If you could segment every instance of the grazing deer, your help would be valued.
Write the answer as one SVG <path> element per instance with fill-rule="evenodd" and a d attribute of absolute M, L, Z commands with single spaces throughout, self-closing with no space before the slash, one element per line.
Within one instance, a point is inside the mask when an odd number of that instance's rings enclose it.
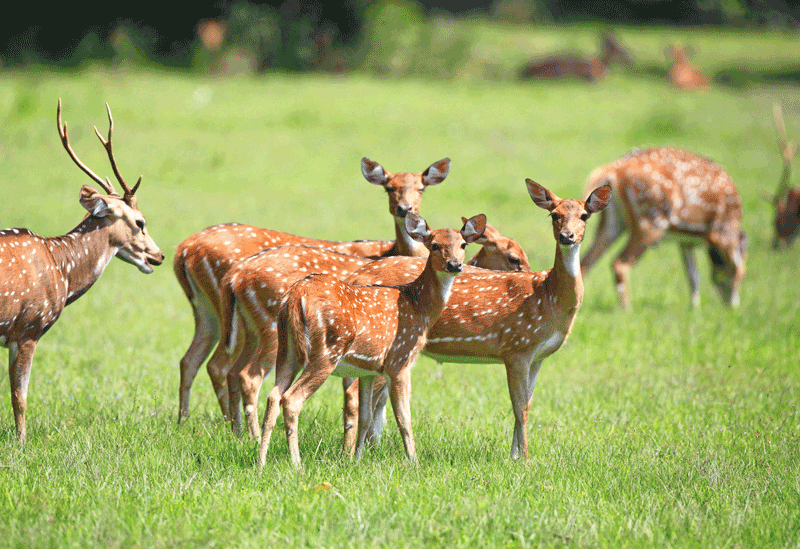
<path fill-rule="evenodd" d="M 529 273 L 488 272 L 484 270 L 466 267 L 454 282 L 451 296 L 437 323 L 430 329 L 423 353 L 440 362 L 504 363 L 515 422 L 511 450 L 511 458 L 528 457 L 527 430 L 528 413 L 536 379 L 543 360 L 557 351 L 568 337 L 583 298 L 584 289 L 579 264 L 579 251 L 588 218 L 603 209 L 610 200 L 611 188 L 608 184 L 598 187 L 585 200 L 561 199 L 541 185 L 526 178 L 528 191 L 535 204 L 549 211 L 556 245 L 554 266 L 551 270 Z M 390 258 L 368 264 L 346 280 L 351 284 L 399 284 L 421 269 L 421 261 L 413 258 Z M 370 438 L 378 438 L 384 417 L 385 393 L 384 389 L 375 401 Z M 355 401 L 352 386 L 345 397 Z M 346 406 L 346 411 L 360 408 L 352 403 Z M 358 402 L 369 402 L 359 393 Z"/>
<path fill-rule="evenodd" d="M 329 274 L 344 279 L 371 260 L 314 247 L 287 245 L 266 250 L 236 263 L 226 274 L 221 283 L 225 296 L 221 301 L 221 340 L 227 344 L 218 346 L 210 361 L 222 361 L 225 365 L 213 368 L 226 369 L 232 427 L 236 432 L 241 429 L 240 400 L 246 418 L 249 434 L 256 439 L 260 438 L 260 430 L 257 418 L 257 404 L 259 392 L 264 378 L 274 368 L 278 343 L 277 322 L 280 303 L 289 287 L 302 278 L 313 273 Z M 527 257 L 517 242 L 504 236 L 487 223 L 483 235 L 475 241 L 483 247 L 468 263 L 483 268 L 510 271 L 530 270 Z M 345 425 L 346 448 L 351 448 L 355 441 L 351 423 Z M 344 383 L 347 388 L 354 380 L 346 379 Z"/>
<path fill-rule="evenodd" d="M 269 395 L 263 423 L 258 465 L 262 469 L 279 410 L 277 406 L 282 406 L 291 459 L 295 466 L 301 467 L 298 440 L 298 417 L 303 404 L 330 375 L 365 377 L 370 381 L 360 384 L 359 397 L 361 402 L 372 402 L 373 377 L 380 375 L 388 379 L 390 397 L 408 460 L 417 462 L 410 413 L 410 370 L 425 343 L 427 332 L 439 317 L 450 295 L 454 279 L 462 270 L 466 245 L 480 237 L 485 227 L 485 216 L 480 214 L 469 219 L 459 231 L 448 229 L 430 231 L 425 221 L 416 214 L 408 214 L 405 221 L 407 231 L 411 238 L 423 244 L 430 252 L 422 273 L 410 283 L 400 286 L 353 286 L 329 275 L 320 274 L 310 275 L 292 286 L 281 309 L 278 325 L 279 343 L 275 385 Z M 359 412 L 356 458 L 360 457 L 371 418 L 372 406 L 361 406 Z M 296 382 L 292 383 L 301 367 L 303 371 Z"/>
<path fill-rule="evenodd" d="M 596 58 L 585 58 L 568 55 L 559 55 L 536 61 L 530 62 L 520 69 L 519 74 L 520 79 L 543 79 L 578 78 L 592 82 L 599 80 L 605 73 L 613 62 L 618 61 L 626 65 L 631 66 L 632 62 L 627 52 L 615 39 L 610 33 L 603 33 L 600 38 L 600 55 Z"/>
<path fill-rule="evenodd" d="M 628 287 L 629 272 L 632 266 L 645 251 L 666 236 L 677 237 L 690 286 L 693 307 L 699 306 L 699 277 L 693 254 L 694 245 L 705 242 L 712 265 L 712 279 L 722 298 L 732 306 L 738 306 L 740 285 L 745 274 L 745 252 L 747 240 L 741 228 L 741 199 L 732 180 L 722 167 L 708 159 L 682 149 L 662 147 L 635 151 L 606 166 L 596 169 L 589 177 L 588 189 L 609 183 L 615 191 L 615 199 L 602 214 L 594 241 L 580 263 L 584 276 L 611 244 L 624 232 L 629 232 L 628 242 L 613 264 L 619 302 L 622 308 L 629 310 L 631 303 Z"/>
<path fill-rule="evenodd" d="M 321 247 L 361 257 L 376 258 L 396 255 L 427 256 L 427 250 L 407 236 L 403 223 L 405 215 L 410 212 L 419 213 L 422 195 L 427 187 L 441 183 L 449 173 L 450 159 L 446 158 L 433 164 L 420 174 L 404 173 L 390 173 L 377 163 L 364 157 L 361 162 L 362 175 L 371 183 L 382 186 L 388 193 L 390 212 L 395 220 L 396 241 L 365 241 L 337 242 L 307 238 L 277 231 L 233 223 L 212 226 L 190 236 L 178 245 L 174 258 L 174 272 L 192 307 L 195 326 L 192 342 L 180 362 L 179 414 L 178 423 L 188 416 L 191 387 L 199 369 L 219 340 L 222 290 L 221 281 L 231 266 L 238 261 L 271 247 L 292 244 Z M 226 360 L 209 361 L 207 367 L 223 416 L 230 418 L 226 376 Z"/>
<path fill-rule="evenodd" d="M 95 131 L 106 150 L 113 171 L 124 192 L 123 196 L 119 196 L 108 179 L 104 180 L 81 162 L 70 146 L 66 126 L 61 120 L 61 102 L 59 98 L 57 110 L 57 125 L 63 146 L 76 165 L 106 192 L 106 197 L 87 184 L 81 188 L 80 203 L 88 212 L 81 223 L 66 235 L 53 237 L 41 237 L 25 229 L 7 229 L 0 232 L 0 345 L 9 348 L 9 371 L 12 405 L 15 417 L 17 437 L 23 443 L 26 438 L 26 423 L 27 393 L 33 357 L 39 339 L 52 327 L 66 306 L 81 297 L 99 278 L 110 261 L 115 256 L 138 267 L 141 272 L 148 274 L 163 261 L 164 256 L 147 232 L 144 216 L 138 209 L 135 193 L 141 182 L 141 176 L 132 190 L 124 181 L 117 167 L 112 150 L 113 120 L 108 106 L 109 129 L 107 140 Z"/>
<path fill-rule="evenodd" d="M 791 187 L 789 183 L 791 178 L 791 165 L 797 146 L 792 142 L 787 142 L 787 136 L 780 105 L 775 102 L 773 110 L 778 139 L 778 143 L 783 163 L 783 170 L 777 191 L 771 199 L 775 209 L 775 235 L 773 241 L 773 249 L 785 249 L 789 247 L 800 233 L 800 188 Z"/>
<path fill-rule="evenodd" d="M 687 90 L 707 88 L 710 84 L 708 77 L 688 60 L 693 51 L 689 47 L 679 48 L 671 45 L 667 50 L 667 57 L 671 59 L 672 65 L 670 76 L 670 81 L 673 86 L 679 89 Z"/>

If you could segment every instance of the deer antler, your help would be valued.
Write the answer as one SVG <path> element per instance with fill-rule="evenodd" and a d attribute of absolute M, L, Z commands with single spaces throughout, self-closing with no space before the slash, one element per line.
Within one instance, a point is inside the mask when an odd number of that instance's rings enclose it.
<path fill-rule="evenodd" d="M 796 151 L 796 145 L 792 142 L 787 142 L 787 134 L 782 114 L 781 105 L 777 102 L 773 104 L 773 111 L 779 148 L 783 161 L 783 170 L 777 191 L 773 200 L 777 200 L 789 187 L 789 182 L 791 174 L 791 163 Z"/>
<path fill-rule="evenodd" d="M 113 120 L 110 108 L 107 102 L 106 104 L 109 121 L 108 139 L 104 139 L 95 125 L 94 128 L 95 132 L 106 150 L 115 176 L 122 187 L 126 196 L 133 196 L 141 183 L 142 177 L 141 175 L 132 189 L 127 185 L 118 169 L 112 150 L 112 144 Z"/>
<path fill-rule="evenodd" d="M 70 145 L 67 130 L 67 124 L 62 121 L 61 110 L 61 100 L 59 97 L 57 111 L 57 124 L 59 133 L 63 146 L 76 165 L 83 171 L 103 189 L 109 194 L 116 194 L 115 190 L 108 179 L 104 180 L 96 174 L 77 157 Z"/>

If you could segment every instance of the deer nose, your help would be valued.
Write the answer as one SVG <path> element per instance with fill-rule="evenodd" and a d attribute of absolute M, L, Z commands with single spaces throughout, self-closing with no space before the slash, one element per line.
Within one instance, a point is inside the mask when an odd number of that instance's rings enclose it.
<path fill-rule="evenodd" d="M 571 231 L 562 231 L 559 235 L 559 239 L 560 243 L 565 245 L 574 244 L 574 233 Z"/>
<path fill-rule="evenodd" d="M 463 270 L 463 265 L 461 261 L 455 259 L 451 259 L 447 261 L 446 268 L 447 271 L 453 273 L 459 273 Z"/>
<path fill-rule="evenodd" d="M 402 204 L 399 204 L 396 208 L 396 214 L 400 217 L 404 217 L 412 210 L 411 206 Z"/>

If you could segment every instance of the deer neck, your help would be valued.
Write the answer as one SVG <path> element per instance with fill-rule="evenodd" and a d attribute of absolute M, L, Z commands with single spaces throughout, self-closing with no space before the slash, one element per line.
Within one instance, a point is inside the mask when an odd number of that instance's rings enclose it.
<path fill-rule="evenodd" d="M 453 274 L 435 271 L 430 260 L 429 260 L 419 277 L 404 287 L 404 292 L 414 306 L 418 313 L 424 320 L 426 327 L 432 326 L 439 318 L 449 298 L 455 278 Z"/>
<path fill-rule="evenodd" d="M 427 258 L 429 254 L 427 249 L 423 244 L 412 239 L 408 234 L 405 227 L 405 218 L 394 217 L 395 225 L 395 233 L 396 245 L 395 247 L 396 255 L 401 256 Z"/>
<path fill-rule="evenodd" d="M 547 281 L 554 294 L 557 307 L 570 315 L 575 315 L 582 302 L 584 291 L 581 272 L 579 252 L 581 244 L 575 244 L 571 246 L 563 246 L 557 243 L 555 262 L 553 267 L 547 277 Z"/>
<path fill-rule="evenodd" d="M 99 278 L 112 258 L 117 254 L 119 248 L 111 246 L 109 242 L 111 226 L 107 220 L 89 216 L 74 229 L 65 235 L 47 239 L 47 244 L 55 264 L 55 269 L 65 283 L 67 298 L 65 304 L 69 304 L 85 293 Z"/>

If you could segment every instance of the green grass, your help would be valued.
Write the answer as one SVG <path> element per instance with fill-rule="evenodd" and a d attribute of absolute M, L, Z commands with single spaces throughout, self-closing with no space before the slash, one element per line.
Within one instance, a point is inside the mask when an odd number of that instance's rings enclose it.
<path fill-rule="evenodd" d="M 149 277 L 115 260 L 92 291 L 71 306 L 37 348 L 29 394 L 28 445 L 16 444 L 8 394 L 0 399 L 0 545 L 11 547 L 338 546 L 591 546 L 796 547 L 800 545 L 800 374 L 800 289 L 795 278 L 800 246 L 781 254 L 770 249 L 772 211 L 758 193 L 776 189 L 780 168 L 771 121 L 771 101 L 782 100 L 789 134 L 800 140 L 800 90 L 784 85 L 756 85 L 677 94 L 656 77 L 615 71 L 595 87 L 573 82 L 545 84 L 424 79 L 389 81 L 355 75 L 344 78 L 267 76 L 255 79 L 225 80 L 161 73 L 94 69 L 83 73 L 5 72 L 0 83 L 0 226 L 24 226 L 42 235 L 61 234 L 80 222 L 79 187 L 90 182 L 68 159 L 55 130 L 55 103 L 60 96 L 76 153 L 99 174 L 111 174 L 91 126 L 105 132 L 105 100 L 115 113 L 115 153 L 128 182 L 144 174 L 138 200 L 153 235 L 169 259 L 182 238 L 215 222 L 238 221 L 327 239 L 392 238 L 385 196 L 360 176 L 360 157 L 376 159 L 389 171 L 419 171 L 446 155 L 454 160 L 449 178 L 425 194 L 422 213 L 433 227 L 455 226 L 461 217 L 483 212 L 504 233 L 520 240 L 536 270 L 552 266 L 554 245 L 547 216 L 528 200 L 523 178 L 533 178 L 563 197 L 579 196 L 590 171 L 637 146 L 674 144 L 711 156 L 727 168 L 742 193 L 750 250 L 740 309 L 725 309 L 711 288 L 704 251 L 699 250 L 703 304 L 692 312 L 678 250 L 668 242 L 648 252 L 632 273 L 633 312 L 617 311 L 608 253 L 586 280 L 586 298 L 570 339 L 557 354 L 545 361 L 531 407 L 529 464 L 509 461 L 512 420 L 503 366 L 441 365 L 422 357 L 414 371 L 413 420 L 421 465 L 407 467 L 397 429 L 390 419 L 382 444 L 352 464 L 340 454 L 340 388 L 333 379 L 303 408 L 300 439 L 306 474 L 293 472 L 280 427 L 261 475 L 254 471 L 256 444 L 227 433 L 205 372 L 196 379 L 189 422 L 177 427 L 178 362 L 191 339 L 191 312 L 167 262 Z M 795 38 L 779 35 L 696 33 L 697 49 L 718 56 L 708 67 L 739 66 L 757 73 L 775 50 L 796 66 L 800 60 Z M 637 57 L 657 63 L 666 31 L 627 30 L 621 36 Z M 474 29 L 489 46 L 501 30 L 487 26 Z M 590 45 L 593 31 L 580 29 L 574 36 Z M 564 43 L 574 35 L 549 29 Z"/>

